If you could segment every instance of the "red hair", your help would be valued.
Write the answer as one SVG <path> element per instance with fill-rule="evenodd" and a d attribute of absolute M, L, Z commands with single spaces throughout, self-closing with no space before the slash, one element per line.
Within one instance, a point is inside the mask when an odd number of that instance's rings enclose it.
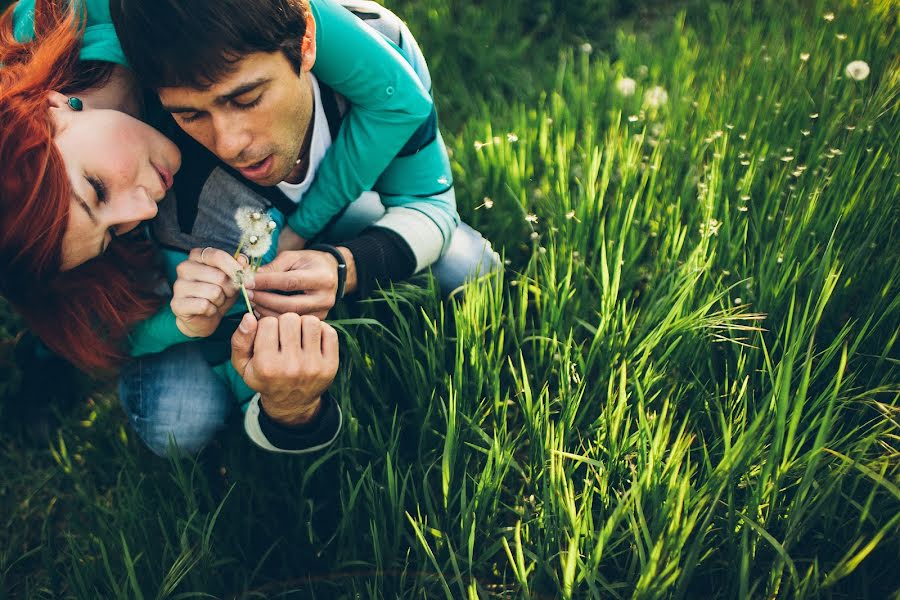
<path fill-rule="evenodd" d="M 71 90 L 78 80 L 78 60 L 81 32 L 75 11 L 61 9 L 54 0 L 38 0 L 34 9 L 35 36 L 32 42 L 19 43 L 13 36 L 12 6 L 0 18 L 0 209 L 0 290 L 49 348 L 85 371 L 111 369 L 124 358 L 123 344 L 132 325 L 151 315 L 160 301 L 134 283 L 153 269 L 150 245 L 116 240 L 105 254 L 69 271 L 61 272 L 62 239 L 66 229 L 73 190 L 63 160 L 55 145 L 48 96 L 50 90 Z"/>

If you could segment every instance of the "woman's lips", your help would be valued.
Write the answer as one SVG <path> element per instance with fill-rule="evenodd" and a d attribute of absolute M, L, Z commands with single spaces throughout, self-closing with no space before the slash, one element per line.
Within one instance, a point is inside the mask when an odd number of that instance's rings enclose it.
<path fill-rule="evenodd" d="M 250 166 L 236 168 L 246 179 L 256 180 L 263 179 L 270 173 L 274 160 L 273 155 L 269 155 L 268 157 Z"/>
<path fill-rule="evenodd" d="M 159 175 L 165 191 L 167 191 L 172 188 L 173 182 L 173 176 L 166 168 L 154 165 Z"/>

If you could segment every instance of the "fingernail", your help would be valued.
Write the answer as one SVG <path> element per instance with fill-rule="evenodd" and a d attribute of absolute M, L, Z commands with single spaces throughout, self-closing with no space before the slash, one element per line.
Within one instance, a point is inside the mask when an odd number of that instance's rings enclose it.
<path fill-rule="evenodd" d="M 249 332 L 251 324 L 251 319 L 252 319 L 251 315 L 247 312 L 242 319 L 239 325 L 239 330 L 244 333 Z"/>
<path fill-rule="evenodd" d="M 254 293 L 252 290 L 248 289 L 246 289 L 248 299 L 253 300 L 254 294 Z"/>

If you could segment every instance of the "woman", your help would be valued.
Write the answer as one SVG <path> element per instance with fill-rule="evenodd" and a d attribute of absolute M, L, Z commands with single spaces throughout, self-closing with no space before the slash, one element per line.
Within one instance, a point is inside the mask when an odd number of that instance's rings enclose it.
<path fill-rule="evenodd" d="M 6 166 L 0 179 L 0 290 L 50 348 L 84 370 L 108 369 L 124 354 L 121 345 L 131 326 L 154 312 L 160 302 L 151 292 L 146 273 L 154 273 L 152 253 L 144 242 L 117 240 L 135 229 L 140 222 L 153 216 L 180 164 L 180 152 L 165 136 L 136 118 L 140 106 L 138 87 L 126 68 L 113 62 L 79 58 L 83 29 L 72 12 L 58 8 L 55 2 L 38 2 L 34 16 L 35 43 L 19 43 L 14 36 L 12 7 L 0 19 L 0 76 L 0 164 Z"/>

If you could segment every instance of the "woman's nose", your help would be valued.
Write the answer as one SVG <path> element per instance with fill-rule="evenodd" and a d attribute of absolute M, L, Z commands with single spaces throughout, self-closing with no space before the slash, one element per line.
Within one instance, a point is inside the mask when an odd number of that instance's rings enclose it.
<path fill-rule="evenodd" d="M 117 232 L 121 234 L 129 232 L 136 228 L 141 222 L 153 219 L 157 215 L 158 211 L 157 201 L 154 200 L 146 188 L 140 187 L 135 190 L 130 199 L 124 201 L 118 212 L 118 217 L 116 227 Z"/>

